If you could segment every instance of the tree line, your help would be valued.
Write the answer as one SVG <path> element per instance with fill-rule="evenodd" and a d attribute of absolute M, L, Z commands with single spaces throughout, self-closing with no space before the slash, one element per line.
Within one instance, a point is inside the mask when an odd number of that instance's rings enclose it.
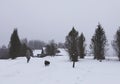
<path fill-rule="evenodd" d="M 20 40 L 18 34 L 17 29 L 14 29 L 13 34 L 12 32 L 11 37 L 10 39 L 8 51 L 9 51 L 9 58 L 15 59 L 17 57 L 24 56 L 26 55 L 26 51 L 28 50 L 32 53 L 30 54 L 33 55 L 32 50 L 35 49 L 42 49 L 42 53 L 40 54 L 44 57 L 45 56 L 51 55 L 49 56 L 55 56 L 58 51 L 58 47 L 61 48 L 65 48 L 69 54 L 69 59 L 74 62 L 77 62 L 80 58 L 83 59 L 86 55 L 86 45 L 85 40 L 86 40 L 84 35 L 83 32 L 79 35 L 79 32 L 73 27 L 72 29 L 65 38 L 65 43 L 58 43 L 58 44 L 53 41 L 55 40 L 53 40 L 48 43 L 46 43 L 42 41 L 36 40 L 30 40 L 28 43 L 27 39 L 24 39 Z M 101 25 L 100 22 L 97 26 L 96 30 L 95 28 L 95 33 L 93 35 L 91 39 L 90 49 L 92 54 L 93 54 L 95 60 L 96 59 L 100 61 L 104 60 L 105 58 L 105 56 L 107 49 L 108 42 L 107 39 L 104 29 Z M 119 62 L 120 60 L 120 28 L 116 31 L 114 39 L 112 42 L 113 49 L 115 50 L 117 57 L 118 55 Z M 45 51 L 44 52 L 43 47 L 45 47 Z"/>
<path fill-rule="evenodd" d="M 64 44 L 63 43 L 59 43 L 57 44 L 53 41 L 55 40 L 52 40 L 48 43 L 46 44 L 45 42 L 37 40 L 31 40 L 28 42 L 27 43 L 27 39 L 24 39 L 20 40 L 18 34 L 17 29 L 14 29 L 13 34 L 12 32 L 9 44 L 9 49 L 8 47 L 9 51 L 9 57 L 8 58 L 14 59 L 18 57 L 25 56 L 26 56 L 27 51 L 29 50 L 30 51 L 30 55 L 33 56 L 33 51 L 31 50 L 38 49 L 42 49 L 41 56 L 42 57 L 49 56 L 47 55 L 51 56 L 55 56 L 56 54 L 57 52 L 58 54 L 58 47 L 62 48 L 63 46 L 64 48 Z M 43 47 L 45 47 L 45 51 L 43 51 Z"/>
<path fill-rule="evenodd" d="M 79 61 L 77 60 L 81 58 L 83 59 L 84 58 L 86 54 L 85 49 L 86 51 L 85 37 L 83 33 L 80 34 L 80 36 L 79 36 L 79 32 L 73 27 L 71 31 L 70 31 L 66 37 L 65 46 L 66 44 L 67 51 L 69 54 L 69 59 L 74 62 L 75 62 Z M 90 49 L 92 54 L 93 54 L 95 60 L 96 59 L 100 61 L 100 62 L 105 59 L 105 55 L 107 50 L 108 42 L 104 29 L 101 25 L 100 23 L 97 25 L 97 29 L 96 27 L 95 32 L 91 39 Z M 120 62 L 120 28 L 116 31 L 114 39 L 112 42 L 112 45 L 118 57 L 118 58 Z"/>

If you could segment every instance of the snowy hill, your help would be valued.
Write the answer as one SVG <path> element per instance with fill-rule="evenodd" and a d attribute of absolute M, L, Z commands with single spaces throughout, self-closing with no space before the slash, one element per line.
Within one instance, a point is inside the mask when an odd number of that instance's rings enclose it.
<path fill-rule="evenodd" d="M 92 59 L 92 57 L 87 57 L 84 59 L 76 63 L 76 67 L 74 68 L 72 68 L 72 62 L 69 61 L 67 54 L 64 50 L 60 50 L 62 51 L 61 54 L 65 55 L 63 56 L 50 57 L 40 58 L 31 58 L 30 63 L 28 63 L 26 62 L 26 58 L 22 57 L 23 58 L 18 58 L 15 60 L 0 60 L 0 84 L 120 84 L 120 72 L 119 74 L 120 68 L 120 62 L 117 61 L 117 58 L 111 57 L 113 58 L 109 58 L 109 60 L 106 60 L 102 62 L 97 61 Z M 44 60 L 48 60 L 51 62 L 50 66 L 45 67 L 44 64 Z"/>

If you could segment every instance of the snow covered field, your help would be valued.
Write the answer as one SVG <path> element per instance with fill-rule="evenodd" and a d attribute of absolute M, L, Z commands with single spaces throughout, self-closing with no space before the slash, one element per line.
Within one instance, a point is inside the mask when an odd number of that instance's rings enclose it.
<path fill-rule="evenodd" d="M 0 84 L 120 84 L 120 63 L 118 60 L 117 62 L 117 57 L 112 57 L 102 62 L 97 61 L 92 59 L 92 57 L 87 57 L 84 59 L 76 63 L 76 67 L 74 68 L 72 68 L 72 62 L 69 62 L 68 57 L 65 51 L 63 50 L 62 49 L 62 53 L 64 56 L 51 57 L 39 58 L 31 58 L 30 63 L 26 63 L 26 58 L 18 58 L 15 60 L 0 60 Z M 44 64 L 44 60 L 48 60 L 51 62 L 50 66 L 45 67 Z"/>

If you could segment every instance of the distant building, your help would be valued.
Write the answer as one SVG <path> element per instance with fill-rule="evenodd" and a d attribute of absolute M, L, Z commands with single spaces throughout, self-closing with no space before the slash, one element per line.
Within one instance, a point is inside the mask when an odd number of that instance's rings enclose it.
<path fill-rule="evenodd" d="M 33 57 L 40 57 L 41 53 L 42 50 L 36 49 L 38 50 L 33 50 Z"/>
<path fill-rule="evenodd" d="M 37 49 L 33 50 L 33 57 L 45 57 L 46 56 L 45 47 L 43 47 L 43 52 L 42 49 Z"/>

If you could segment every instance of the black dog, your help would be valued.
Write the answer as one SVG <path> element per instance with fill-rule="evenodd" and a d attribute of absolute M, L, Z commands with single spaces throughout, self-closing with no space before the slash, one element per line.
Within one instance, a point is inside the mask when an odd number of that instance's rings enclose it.
<path fill-rule="evenodd" d="M 50 62 L 46 60 L 44 62 L 45 66 L 49 66 L 50 64 Z"/>

